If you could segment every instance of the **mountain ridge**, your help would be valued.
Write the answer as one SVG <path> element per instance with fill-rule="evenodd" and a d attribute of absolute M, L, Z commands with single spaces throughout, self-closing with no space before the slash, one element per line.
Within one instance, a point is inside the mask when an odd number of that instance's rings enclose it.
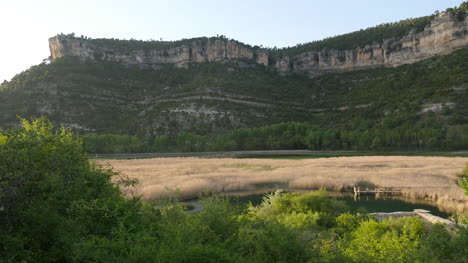
<path fill-rule="evenodd" d="M 65 56 L 77 56 L 83 59 L 99 59 L 116 62 L 154 68 L 164 64 L 171 64 L 177 67 L 186 67 L 193 63 L 214 62 L 222 62 L 236 60 L 247 60 L 276 69 L 280 74 L 297 73 L 305 74 L 310 77 L 315 77 L 325 73 L 329 73 L 381 67 L 393 67 L 405 64 L 412 63 L 438 55 L 448 54 L 458 49 L 468 46 L 468 11 L 462 9 L 456 12 L 448 10 L 433 16 L 428 25 L 419 33 L 415 28 L 402 38 L 395 37 L 386 39 L 349 50 L 323 49 L 319 51 L 309 51 L 291 56 L 258 47 L 253 47 L 238 41 L 222 37 L 186 39 L 181 41 L 169 42 L 148 42 L 136 41 L 132 46 L 119 40 L 91 39 L 84 37 L 76 37 L 72 34 L 66 35 L 58 35 L 49 39 L 49 44 L 52 60 Z M 425 19 L 418 27 L 429 21 Z"/>

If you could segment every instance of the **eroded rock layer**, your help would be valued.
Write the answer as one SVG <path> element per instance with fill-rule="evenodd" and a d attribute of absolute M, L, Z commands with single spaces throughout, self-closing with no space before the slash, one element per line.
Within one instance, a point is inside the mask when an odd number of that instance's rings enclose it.
<path fill-rule="evenodd" d="M 275 63 L 269 64 L 269 55 L 267 50 L 251 47 L 236 41 L 223 38 L 197 39 L 186 41 L 179 46 L 167 48 L 152 48 L 125 50 L 120 50 L 110 46 L 99 44 L 84 38 L 76 38 L 69 35 L 58 35 L 49 39 L 49 43 L 52 60 L 64 56 L 76 56 L 86 59 L 101 59 L 129 64 L 156 67 L 162 64 L 173 64 L 177 67 L 185 67 L 191 63 L 212 62 L 219 62 L 244 59 L 275 68 L 279 73 L 286 74 L 291 72 L 302 73 L 312 77 L 327 73 L 381 67 L 392 67 L 415 62 L 438 55 L 448 54 L 455 50 L 468 46 L 468 16 L 461 16 L 465 19 L 459 19 L 459 14 L 451 12 L 442 12 L 432 20 L 431 24 L 421 32 L 417 33 L 412 32 L 401 39 L 388 39 L 359 48 L 351 50 L 327 50 L 306 52 L 293 57 L 286 56 L 275 59 Z"/>

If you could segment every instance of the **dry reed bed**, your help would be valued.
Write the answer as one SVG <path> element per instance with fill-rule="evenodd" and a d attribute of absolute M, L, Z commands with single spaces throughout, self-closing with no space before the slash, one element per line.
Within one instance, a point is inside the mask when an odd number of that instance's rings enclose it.
<path fill-rule="evenodd" d="M 366 182 L 383 187 L 409 187 L 403 189 L 403 196 L 435 201 L 440 207 L 461 210 L 468 210 L 468 199 L 461 188 L 457 186 L 457 180 L 468 158 L 456 157 L 418 157 L 396 156 L 364 156 L 362 157 L 344 157 L 297 160 L 265 159 L 233 159 L 229 158 L 217 159 L 189 158 L 185 157 L 127 160 L 105 160 L 97 163 L 111 165 L 114 170 L 122 174 L 139 180 L 140 184 L 135 189 L 125 189 L 146 199 L 164 198 L 171 194 L 170 190 L 178 189 L 183 198 L 191 198 L 206 190 L 216 192 L 252 191 L 277 184 L 283 188 L 292 189 L 314 189 L 322 187 L 333 190 L 341 190 L 349 188 L 361 182 Z"/>

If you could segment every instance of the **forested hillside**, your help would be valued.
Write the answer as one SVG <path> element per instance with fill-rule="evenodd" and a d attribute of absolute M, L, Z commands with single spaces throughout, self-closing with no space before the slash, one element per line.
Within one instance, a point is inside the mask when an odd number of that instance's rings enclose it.
<path fill-rule="evenodd" d="M 171 138 L 182 132 L 205 136 L 221 134 L 240 128 L 250 128 L 290 121 L 309 123 L 333 137 L 342 132 L 361 134 L 366 132 L 374 135 L 365 135 L 367 143 L 342 143 L 336 140 L 331 144 L 322 142 L 313 149 L 369 148 L 377 134 L 395 133 L 390 143 L 385 143 L 387 136 L 378 136 L 376 144 L 392 148 L 404 147 L 419 148 L 463 148 L 465 144 L 450 143 L 455 138 L 465 138 L 467 119 L 468 74 L 466 74 L 468 49 L 464 49 L 451 54 L 396 68 L 386 68 L 327 75 L 312 79 L 300 75 L 280 76 L 275 72 L 261 65 L 244 63 L 207 63 L 195 65 L 185 69 L 176 69 L 168 65 L 158 70 L 130 67 L 103 61 L 83 62 L 71 57 L 67 57 L 52 63 L 35 66 L 1 86 L 0 121 L 4 127 L 11 127 L 16 121 L 16 116 L 45 115 L 57 123 L 61 123 L 82 133 L 123 134 L 149 138 L 165 135 Z M 406 133 L 423 133 L 428 135 L 420 136 L 400 136 Z M 311 147 L 301 143 L 299 148 Z M 271 145 L 267 148 L 279 148 Z"/>

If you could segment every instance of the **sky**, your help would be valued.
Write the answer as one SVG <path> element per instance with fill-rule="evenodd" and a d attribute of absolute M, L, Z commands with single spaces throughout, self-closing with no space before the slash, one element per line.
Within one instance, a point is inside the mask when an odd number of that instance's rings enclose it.
<path fill-rule="evenodd" d="M 223 35 L 251 45 L 262 45 L 266 47 L 285 47 L 321 39 L 385 23 L 432 14 L 437 10 L 442 11 L 449 7 L 459 6 L 462 0 L 288 0 L 158 0 L 0 0 L 0 83 L 27 69 L 31 66 L 40 63 L 49 56 L 48 38 L 61 33 L 67 34 L 73 32 L 78 36 L 83 35 L 94 38 L 102 38 L 174 40 L 194 37 Z"/>

